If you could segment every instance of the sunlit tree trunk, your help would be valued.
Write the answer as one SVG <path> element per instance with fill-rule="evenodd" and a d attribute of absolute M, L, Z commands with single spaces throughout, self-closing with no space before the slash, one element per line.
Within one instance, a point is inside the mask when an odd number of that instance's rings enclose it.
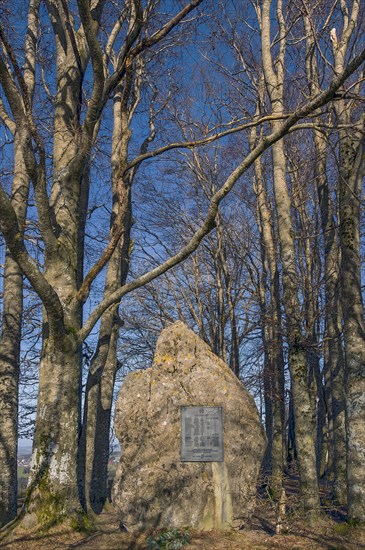
<path fill-rule="evenodd" d="M 101 512 L 107 499 L 108 465 L 110 449 L 110 428 L 115 378 L 117 370 L 117 352 L 118 336 L 121 323 L 118 313 L 118 308 L 114 305 L 101 318 L 97 347 L 91 361 L 87 379 L 82 430 L 79 453 L 79 477 L 82 490 L 82 499 L 84 508 L 97 514 Z M 120 91 L 115 94 L 114 105 L 114 121 L 112 143 L 113 197 L 123 197 L 122 203 L 114 201 L 112 213 L 112 219 L 119 209 L 123 229 L 120 241 L 109 262 L 107 270 L 104 291 L 105 298 L 126 282 L 129 268 L 130 236 L 132 222 L 131 189 L 130 178 L 123 178 L 128 158 L 128 145 L 131 133 L 128 127 L 128 113 L 122 107 L 123 95 Z"/>
<path fill-rule="evenodd" d="M 56 5 L 50 0 L 48 6 L 56 44 L 57 92 L 55 106 L 53 162 L 53 180 L 50 198 L 50 222 L 42 219 L 42 210 L 40 217 L 41 229 L 48 223 L 47 231 L 49 240 L 46 247 L 44 276 L 56 294 L 63 309 L 62 317 L 53 317 L 52 313 L 44 311 L 42 349 L 39 374 L 39 392 L 31 468 L 27 496 L 27 522 L 49 525 L 64 519 L 82 523 L 83 514 L 80 504 L 76 468 L 80 422 L 81 347 L 74 338 L 82 323 L 82 303 L 77 297 L 79 273 L 79 233 L 81 190 L 85 157 L 79 156 L 81 148 L 80 134 L 81 86 L 87 58 L 85 41 L 82 28 L 75 34 L 66 30 L 69 15 L 67 6 Z"/>
<path fill-rule="evenodd" d="M 285 397 L 284 366 L 282 334 L 281 303 L 278 259 L 273 228 L 273 217 L 268 204 L 267 194 L 262 171 L 261 158 L 255 162 L 255 181 L 254 190 L 257 202 L 257 214 L 261 243 L 261 252 L 263 268 L 269 285 L 269 300 L 265 299 L 265 289 L 261 289 L 261 303 L 262 330 L 265 356 L 264 373 L 266 430 L 268 439 L 267 458 L 267 466 L 270 473 L 270 485 L 274 496 L 279 497 L 282 486 L 282 479 L 285 461 Z M 253 147 L 256 139 L 256 129 L 252 129 L 250 137 L 250 146 Z M 266 286 L 265 280 L 261 284 Z"/>
<path fill-rule="evenodd" d="M 318 224 L 316 208 L 314 216 L 309 214 L 309 210 L 312 197 L 311 189 L 304 181 L 308 174 L 303 167 L 301 154 L 298 159 L 295 159 L 295 147 L 287 154 L 291 164 L 290 168 L 293 193 L 293 205 L 296 211 L 298 235 L 297 244 L 298 264 L 300 272 L 300 282 L 302 287 L 305 336 L 307 347 L 308 379 L 308 388 L 312 403 L 313 419 L 313 436 L 316 443 L 316 459 L 318 476 L 320 475 L 324 436 L 326 423 L 326 414 L 327 410 L 323 380 L 323 373 L 321 369 L 319 340 L 319 298 L 321 275 L 319 271 L 321 263 L 318 238 Z M 316 197 L 312 198 L 316 201 Z"/>
<path fill-rule="evenodd" d="M 339 282 L 339 267 L 338 238 L 333 207 L 327 174 L 327 141 L 322 132 L 315 130 L 314 135 L 315 159 L 315 174 L 317 193 L 320 210 L 321 225 L 324 247 L 325 297 L 324 367 L 325 391 L 328 417 L 327 446 L 329 455 L 328 460 L 328 475 L 334 478 L 335 485 L 335 497 L 342 504 L 346 504 L 346 446 L 344 377 L 345 371 L 341 335 L 338 286 Z M 313 96 L 320 92 L 318 68 L 315 55 L 315 41 L 308 13 L 304 18 L 306 33 L 306 70 L 310 91 Z"/>
<path fill-rule="evenodd" d="M 319 507 L 319 498 L 316 465 L 316 455 L 313 425 L 313 412 L 311 398 L 308 388 L 308 371 L 306 349 L 301 327 L 300 308 L 298 296 L 299 288 L 296 264 L 296 254 L 293 236 L 293 226 L 291 218 L 291 203 L 286 181 L 286 162 L 284 144 L 282 140 L 273 145 L 272 149 L 273 161 L 275 203 L 277 215 L 277 224 L 281 254 L 281 261 L 283 272 L 283 301 L 286 318 L 286 329 L 288 344 L 288 358 L 292 387 L 292 395 L 294 411 L 296 445 L 297 449 L 301 492 L 304 508 L 315 513 Z M 262 6 L 261 29 L 263 65 L 265 80 L 274 115 L 282 115 L 284 112 L 283 95 L 285 40 L 286 32 L 282 9 L 282 1 L 277 1 L 277 13 L 280 31 L 280 50 L 279 55 L 275 62 L 275 71 L 271 56 L 270 17 L 271 0 L 264 0 Z M 272 122 L 272 126 L 275 130 L 281 122 Z"/>

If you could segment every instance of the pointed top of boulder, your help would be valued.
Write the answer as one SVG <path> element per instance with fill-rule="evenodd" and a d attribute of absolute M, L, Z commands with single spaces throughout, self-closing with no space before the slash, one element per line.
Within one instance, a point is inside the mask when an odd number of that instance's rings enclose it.
<path fill-rule="evenodd" d="M 197 367 L 201 369 L 216 369 L 218 365 L 229 376 L 236 378 L 230 368 L 217 356 L 212 351 L 209 345 L 200 338 L 188 325 L 181 321 L 177 321 L 163 329 L 157 341 L 153 364 L 153 367 L 165 370 L 169 372 L 175 372 L 180 369 L 187 374 L 192 368 Z"/>

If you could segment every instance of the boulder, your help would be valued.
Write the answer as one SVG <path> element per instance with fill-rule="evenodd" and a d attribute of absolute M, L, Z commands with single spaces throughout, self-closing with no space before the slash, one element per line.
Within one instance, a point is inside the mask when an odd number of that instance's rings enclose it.
<path fill-rule="evenodd" d="M 143 531 L 159 528 L 177 528 L 189 526 L 196 529 L 227 529 L 241 526 L 252 514 L 255 504 L 257 478 L 266 444 L 266 439 L 253 398 L 227 365 L 210 350 L 209 346 L 182 322 L 177 322 L 162 331 L 158 340 L 152 368 L 128 374 L 121 388 L 116 406 L 115 430 L 121 446 L 121 458 L 117 470 L 113 488 L 113 502 L 126 529 L 132 531 Z M 181 462 L 181 408 L 186 406 L 213 407 L 223 407 L 224 447 L 223 462 Z"/>

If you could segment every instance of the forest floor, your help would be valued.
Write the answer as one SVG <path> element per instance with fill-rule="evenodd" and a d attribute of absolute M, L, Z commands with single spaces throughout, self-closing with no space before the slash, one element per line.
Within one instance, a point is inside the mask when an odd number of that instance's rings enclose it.
<path fill-rule="evenodd" d="M 298 496 L 298 484 L 296 476 L 292 476 L 286 483 L 287 503 L 286 528 L 287 533 L 275 535 L 276 515 L 274 503 L 263 490 L 258 494 L 256 511 L 243 530 L 225 532 L 213 531 L 205 532 L 189 531 L 190 541 L 183 550 L 261 550 L 265 549 L 312 550 L 365 550 L 365 527 L 351 526 L 346 522 L 345 510 L 334 507 L 328 497 L 330 491 L 329 487 L 322 486 L 322 504 L 323 512 L 314 525 L 310 525 L 302 513 Z M 73 549 L 88 550 L 158 550 L 164 546 L 153 545 L 148 541 L 158 539 L 159 533 L 150 535 L 142 535 L 137 539 L 130 534 L 120 530 L 118 517 L 110 505 L 107 510 L 98 517 L 96 531 L 90 534 L 83 534 L 72 531 L 64 525 L 45 532 L 16 531 L 4 538 L 0 537 L 0 548 L 8 550 L 44 550 Z"/>

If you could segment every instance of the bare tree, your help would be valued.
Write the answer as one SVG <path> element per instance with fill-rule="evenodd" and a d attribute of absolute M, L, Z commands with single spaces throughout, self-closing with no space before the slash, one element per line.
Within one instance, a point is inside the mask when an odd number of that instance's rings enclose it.
<path fill-rule="evenodd" d="M 26 170 L 33 187 L 44 258 L 44 269 L 39 267 L 28 250 L 21 231 L 21 223 L 4 188 L 0 186 L 0 228 L 12 256 L 42 301 L 44 318 L 38 405 L 30 482 L 24 510 L 28 525 L 37 522 L 49 525 L 57 521 L 69 520 L 73 526 L 83 526 L 86 518 L 79 499 L 79 483 L 76 470 L 80 424 L 81 356 L 82 345 L 102 316 L 107 317 L 125 295 L 150 282 L 183 261 L 196 250 L 203 239 L 215 226 L 220 204 L 239 179 L 263 152 L 298 127 L 297 122 L 333 99 L 337 91 L 365 59 L 365 49 L 333 77 L 328 88 L 289 114 L 281 110 L 261 119 L 236 125 L 230 124 L 228 129 L 212 133 L 208 132 L 199 139 L 170 143 L 138 155 L 125 166 L 121 164 L 113 175 L 115 209 L 108 242 L 102 253 L 86 274 L 82 274 L 86 216 L 92 180 L 91 159 L 108 101 L 121 86 L 124 93 L 137 66 L 137 58 L 157 45 L 203 1 L 193 0 L 178 11 L 169 14 L 157 13 L 158 2 L 124 2 L 115 18 L 125 18 L 131 25 L 120 25 L 119 49 L 114 70 L 111 64 L 101 30 L 110 27 L 102 25 L 104 1 L 78 0 L 75 15 L 67 1 L 47 0 L 46 5 L 53 32 L 56 74 L 51 88 L 56 92 L 52 100 L 54 121 L 52 165 L 41 125 L 37 121 L 14 50 L 3 32 L 1 38 L 3 49 L 0 58 L 0 80 L 6 99 L 6 108 L 10 113 L 18 133 Z M 98 277 L 114 256 L 118 264 L 118 242 L 122 248 L 128 241 L 126 218 L 129 214 L 126 184 L 128 172 L 145 160 L 156 157 L 169 150 L 180 148 L 190 149 L 268 121 L 281 120 L 280 124 L 272 125 L 271 132 L 263 135 L 256 145 L 234 168 L 210 197 L 200 224 L 177 252 L 157 266 L 138 277 L 123 284 L 119 271 L 119 287 L 107 290 L 84 322 L 83 308 Z M 303 352 L 294 338 L 292 351 L 294 359 Z M 114 338 L 115 317 L 107 328 L 107 334 Z M 48 198 L 48 183 L 51 178 L 50 193 Z M 113 372 L 105 382 L 112 382 Z M 279 232 L 281 215 L 279 211 Z"/>
<path fill-rule="evenodd" d="M 103 109 L 109 96 L 128 72 L 129 64 L 141 53 L 165 37 L 200 1 L 196 0 L 188 4 L 179 12 L 149 36 L 142 38 L 140 33 L 150 17 L 153 3 L 149 3 L 144 10 L 139 3 L 127 3 L 125 7 L 131 18 L 133 9 L 138 11 L 138 16 L 126 35 L 124 46 L 119 53 L 116 70 L 108 77 L 105 69 L 108 51 L 104 56 L 97 38 L 102 14 L 103 2 L 96 2 L 91 6 L 80 0 L 78 7 L 81 26 L 76 30 L 73 21 L 73 16 L 67 4 L 49 0 L 47 7 L 54 34 L 56 49 L 57 90 L 55 100 L 54 124 L 53 183 L 49 200 L 47 194 L 47 166 L 45 145 L 37 127 L 23 73 L 19 67 L 13 50 L 3 33 L 1 37 L 5 53 L 0 62 L 1 81 L 13 118 L 28 175 L 32 180 L 37 204 L 39 225 L 44 244 L 45 265 L 44 274 L 37 268 L 26 250 L 19 226 L 21 222 L 3 190 L 1 198 L 2 206 L 2 228 L 12 255 L 42 299 L 46 314 L 44 327 L 37 417 L 34 442 L 33 459 L 27 509 L 34 517 L 52 523 L 57 517 L 82 517 L 79 499 L 75 465 L 78 449 L 80 394 L 80 345 L 75 336 L 81 325 L 81 308 L 88 295 L 93 280 L 111 257 L 123 231 L 122 212 L 125 203 L 119 179 L 117 183 L 117 213 L 113 223 L 111 239 L 100 259 L 80 284 L 81 270 L 79 238 L 83 239 L 82 228 L 87 202 L 89 179 L 88 175 L 89 159 Z M 92 66 L 93 75 L 92 90 L 82 119 L 82 85 L 89 58 Z"/>
<path fill-rule="evenodd" d="M 20 347 L 23 301 L 23 275 L 19 266 L 7 250 L 5 259 L 4 274 L 4 291 L 0 343 L 0 401 L 3 405 L 2 412 L 2 421 L 0 427 L 0 467 L 2 474 L 0 480 L 0 526 L 6 524 L 16 516 L 17 510 L 17 456 L 18 434 L 18 398 Z M 29 176 L 24 165 L 24 161 L 21 136 L 16 124 L 8 115 L 2 102 L 0 102 L 0 118 L 14 139 L 14 170 L 11 194 L 11 203 L 19 223 L 20 234 L 23 236 L 29 188 Z M 28 16 L 28 29 L 25 42 L 24 53 L 23 80 L 24 88 L 31 105 L 33 99 L 35 83 L 36 48 L 38 30 L 38 20 L 39 0 L 32 0 L 29 5 Z"/>
<path fill-rule="evenodd" d="M 265 466 L 270 474 L 270 483 L 274 496 L 279 496 L 282 486 L 285 458 L 285 391 L 283 341 L 283 333 L 281 309 L 281 302 L 278 243 L 275 237 L 274 214 L 270 205 L 264 180 L 262 161 L 258 159 L 255 163 L 254 191 L 257 199 L 257 220 L 260 232 L 263 273 L 260 296 L 261 316 L 263 345 L 265 354 L 264 375 L 265 420 L 268 439 L 267 462 Z M 251 148 L 254 147 L 257 137 L 257 131 L 253 129 L 250 136 Z M 266 284 L 269 288 L 269 298 L 266 298 Z M 257 108 L 257 117 L 260 112 Z"/>
<path fill-rule="evenodd" d="M 318 158 L 318 190 L 325 247 L 326 283 L 328 358 L 330 372 L 334 441 L 334 451 L 336 495 L 341 502 L 345 501 L 347 484 L 347 499 L 349 514 L 352 519 L 364 521 L 364 492 L 359 481 L 364 471 L 364 432 L 358 419 L 364 415 L 362 400 L 358 396 L 363 392 L 361 370 L 363 366 L 364 328 L 360 270 L 360 239 L 359 235 L 361 186 L 364 175 L 363 146 L 364 115 L 356 109 L 362 80 L 362 73 L 359 81 L 352 84 L 348 90 L 342 89 L 333 104 L 337 119 L 339 157 L 337 194 L 339 217 L 340 259 L 338 254 L 333 211 L 331 204 L 325 167 L 326 147 L 323 135 L 315 132 L 315 145 Z M 336 28 L 328 29 L 330 17 L 325 20 L 325 29 L 331 38 L 333 58 L 332 70 L 336 75 L 342 71 L 356 35 L 356 27 L 360 20 L 360 2 L 356 0 L 351 2 L 341 1 L 339 7 L 343 29 L 338 37 Z M 312 95 L 320 91 L 317 63 L 314 54 L 314 42 L 318 48 L 314 30 L 314 8 L 303 1 L 305 14 L 304 19 L 307 35 L 307 73 Z M 341 298 L 343 331 L 345 352 L 345 370 L 339 334 L 340 330 L 337 308 L 339 293 Z M 346 403 L 346 424 L 347 442 L 344 433 L 345 416 L 344 410 L 344 399 Z M 347 474 L 345 483 L 345 466 L 347 462 Z"/>
<path fill-rule="evenodd" d="M 296 442 L 298 456 L 301 491 L 304 507 L 311 511 L 316 511 L 319 507 L 319 500 L 316 467 L 315 441 L 313 435 L 313 412 L 312 403 L 308 389 L 308 373 L 306 349 L 301 327 L 298 274 L 296 264 L 296 254 L 293 237 L 293 226 L 291 216 L 291 203 L 286 180 L 286 160 L 284 142 L 280 141 L 273 146 L 273 180 L 278 231 L 281 254 L 281 262 L 283 270 L 283 301 L 286 318 L 286 330 L 289 349 L 289 363 L 295 420 Z M 284 115 L 284 61 L 287 33 L 283 10 L 283 5 L 282 1 L 277 1 L 277 17 L 279 28 L 279 50 L 278 57 L 273 61 L 271 50 L 271 35 L 270 18 L 271 0 L 266 0 L 262 2 L 261 23 L 262 52 L 264 76 L 274 114 Z M 272 122 L 273 129 L 279 127 L 281 122 Z"/>
<path fill-rule="evenodd" d="M 328 417 L 328 449 L 330 457 L 330 469 L 334 469 L 335 489 L 335 495 L 340 503 L 346 503 L 346 446 L 345 423 L 344 382 L 344 359 L 340 334 L 341 326 L 339 311 L 339 267 L 338 238 L 335 219 L 335 210 L 331 196 L 331 191 L 327 176 L 328 140 L 322 131 L 314 130 L 315 161 L 315 175 L 320 212 L 322 233 L 324 242 L 325 296 L 326 309 L 325 314 L 324 366 Z M 316 58 L 315 37 L 309 8 L 305 5 L 304 22 L 307 36 L 306 69 L 310 91 L 313 96 L 320 92 L 320 81 L 318 65 Z"/>
<path fill-rule="evenodd" d="M 357 118 L 353 99 L 345 100 L 346 90 L 341 90 L 340 98 L 334 104 L 339 126 L 339 172 L 338 191 L 341 259 L 341 299 L 343 315 L 343 324 L 346 370 L 347 469 L 347 496 L 349 517 L 354 520 L 365 521 L 365 492 L 362 481 L 365 468 L 365 433 L 363 422 L 365 411 L 364 399 L 365 381 L 363 374 L 365 359 L 365 334 L 364 311 L 361 289 L 360 260 L 360 206 L 362 182 L 365 174 L 364 139 L 364 112 Z M 341 2 L 341 9 L 343 17 L 343 26 L 341 36 L 337 37 L 336 29 L 331 30 L 335 73 L 339 74 L 343 70 L 351 39 L 359 16 L 360 4 L 359 0 L 354 0 L 349 11 L 346 1 Z M 356 97 L 359 87 L 355 85 L 353 89 Z"/>

